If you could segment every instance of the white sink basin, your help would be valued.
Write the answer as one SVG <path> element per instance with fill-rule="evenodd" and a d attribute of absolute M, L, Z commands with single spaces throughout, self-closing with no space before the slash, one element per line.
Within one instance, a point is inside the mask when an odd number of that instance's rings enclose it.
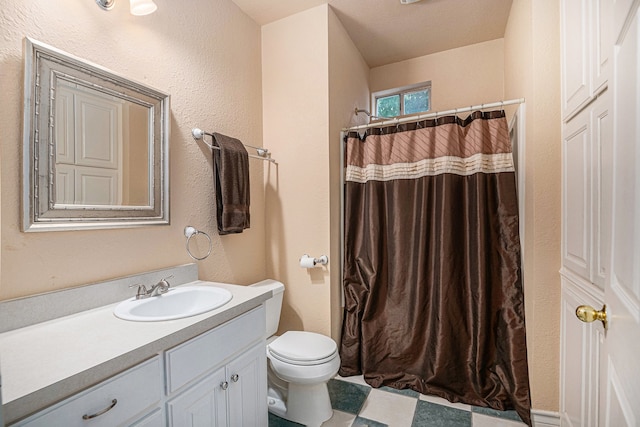
<path fill-rule="evenodd" d="M 211 286 L 184 286 L 170 289 L 167 293 L 142 299 L 131 298 L 122 302 L 115 307 L 114 314 L 121 319 L 135 321 L 160 321 L 184 318 L 200 314 L 221 307 L 232 299 L 232 293 L 225 289 Z"/>

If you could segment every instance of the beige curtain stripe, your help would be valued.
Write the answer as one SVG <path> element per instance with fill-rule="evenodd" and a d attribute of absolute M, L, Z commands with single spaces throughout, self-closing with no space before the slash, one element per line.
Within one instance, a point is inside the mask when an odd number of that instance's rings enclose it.
<path fill-rule="evenodd" d="M 388 181 L 396 179 L 415 179 L 427 176 L 432 176 L 449 173 L 464 176 L 468 176 L 477 173 L 490 173 L 515 172 L 511 153 L 489 155 L 477 154 L 468 158 L 463 158 L 448 156 L 435 159 L 426 159 L 411 163 L 397 163 L 390 165 L 368 164 L 365 168 L 352 165 L 348 165 L 346 171 L 346 181 L 365 183 L 369 181 Z"/>

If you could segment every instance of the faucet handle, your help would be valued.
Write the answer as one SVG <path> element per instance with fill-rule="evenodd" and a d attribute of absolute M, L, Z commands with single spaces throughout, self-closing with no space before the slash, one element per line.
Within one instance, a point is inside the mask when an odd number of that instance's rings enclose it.
<path fill-rule="evenodd" d="M 133 285 L 129 285 L 129 288 L 137 287 L 136 299 L 140 299 L 145 298 L 148 294 L 148 290 L 147 290 L 145 285 L 143 284 L 131 284 Z"/>
<path fill-rule="evenodd" d="M 160 280 L 154 287 L 154 289 L 157 288 L 158 290 L 158 294 L 162 294 L 168 292 L 170 287 L 170 282 L 169 284 L 168 279 L 172 278 L 175 276 L 171 275 Z"/>
<path fill-rule="evenodd" d="M 170 279 L 174 278 L 174 275 L 170 275 L 162 279 L 160 282 L 161 283 L 166 286 L 167 290 L 170 286 L 170 282 L 169 284 L 168 279 Z"/>

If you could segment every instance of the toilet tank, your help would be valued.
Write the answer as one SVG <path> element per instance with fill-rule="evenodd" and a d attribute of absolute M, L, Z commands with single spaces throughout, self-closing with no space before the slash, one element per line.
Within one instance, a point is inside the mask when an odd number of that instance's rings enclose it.
<path fill-rule="evenodd" d="M 270 279 L 248 285 L 252 287 L 258 287 L 272 291 L 272 297 L 266 301 L 266 336 L 267 338 L 273 335 L 277 332 L 282 305 L 284 289 L 284 285 L 280 282 Z"/>

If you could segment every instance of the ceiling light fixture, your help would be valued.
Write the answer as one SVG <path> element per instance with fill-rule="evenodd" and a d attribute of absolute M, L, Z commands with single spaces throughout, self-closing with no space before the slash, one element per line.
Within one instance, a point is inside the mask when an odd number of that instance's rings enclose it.
<path fill-rule="evenodd" d="M 409 4 L 415 3 L 420 1 L 422 0 L 400 0 L 400 3 L 404 5 Z"/>
<path fill-rule="evenodd" d="M 153 0 L 130 0 L 130 12 L 132 15 L 141 16 L 151 14 L 157 10 L 157 6 Z M 111 10 L 115 4 L 115 0 L 95 0 L 99 7 L 100 7 L 104 10 Z"/>
<path fill-rule="evenodd" d="M 141 16 L 151 14 L 157 10 L 157 6 L 153 0 L 130 0 L 130 12 L 132 15 Z"/>

